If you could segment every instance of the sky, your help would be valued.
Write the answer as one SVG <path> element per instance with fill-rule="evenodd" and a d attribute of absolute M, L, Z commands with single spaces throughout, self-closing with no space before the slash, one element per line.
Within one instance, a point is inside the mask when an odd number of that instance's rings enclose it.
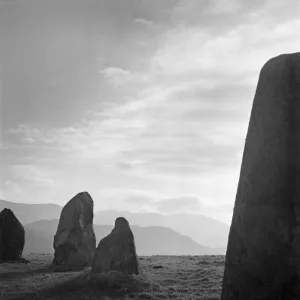
<path fill-rule="evenodd" d="M 253 100 L 260 70 L 264 63 L 272 57 L 285 53 L 300 52 L 300 1 L 240 0 L 0 0 L 0 198 L 13 202 L 34 203 L 55 203 L 63 205 L 80 191 L 88 191 L 93 198 L 95 210 L 116 209 L 134 212 L 183 213 L 195 213 L 209 216 L 230 224 L 238 182 L 245 139 Z"/>

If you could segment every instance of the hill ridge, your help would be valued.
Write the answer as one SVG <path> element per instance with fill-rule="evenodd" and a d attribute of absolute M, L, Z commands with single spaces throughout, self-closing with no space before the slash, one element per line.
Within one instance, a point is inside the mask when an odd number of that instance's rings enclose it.
<path fill-rule="evenodd" d="M 148 255 L 192 255 L 215 254 L 225 254 L 225 249 L 216 249 L 199 244 L 190 237 L 179 233 L 172 229 L 160 226 L 142 227 L 136 225 L 132 225 L 131 228 L 134 234 L 138 254 L 147 256 Z M 24 253 L 34 252 L 53 253 L 53 248 L 52 244 L 54 235 L 59 221 L 57 218 L 52 220 L 41 220 L 28 224 L 24 226 L 26 231 Z M 101 239 L 110 233 L 113 228 L 113 225 L 100 225 L 94 224 L 94 230 L 96 235 L 97 245 Z"/>
<path fill-rule="evenodd" d="M 141 227 L 158 226 L 166 227 L 174 230 L 179 233 L 190 237 L 199 244 L 206 245 L 215 248 L 226 248 L 229 231 L 229 226 L 222 222 L 213 218 L 198 214 L 179 213 L 166 215 L 154 212 L 147 213 L 131 212 L 123 210 L 99 210 L 94 212 L 94 224 L 99 225 L 106 225 L 114 224 L 115 218 L 122 216 L 127 218 L 131 226 L 136 225 Z M 4 200 L 0 200 L 0 211 L 6 207 L 12 209 L 19 220 L 24 225 L 40 220 L 50 220 L 59 218 L 63 206 L 53 203 L 41 204 L 21 203 L 11 202 Z"/>

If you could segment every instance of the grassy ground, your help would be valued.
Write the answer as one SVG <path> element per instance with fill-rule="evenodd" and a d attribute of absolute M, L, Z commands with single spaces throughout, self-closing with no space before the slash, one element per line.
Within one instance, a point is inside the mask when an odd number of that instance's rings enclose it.
<path fill-rule="evenodd" d="M 89 299 L 93 300 L 100 299 L 104 300 L 117 299 L 165 299 L 200 300 L 204 299 L 211 300 L 220 300 L 221 288 L 224 266 L 224 256 L 162 256 L 140 257 L 141 269 L 141 274 L 137 276 L 122 275 L 116 272 L 112 272 L 95 276 L 91 276 L 90 267 L 80 272 L 66 272 L 58 273 L 52 271 L 50 265 L 53 257 L 49 255 L 32 255 L 25 257 L 32 261 L 29 265 L 19 264 L 0 264 L 0 299 L 6 300 L 19 299 L 27 300 L 32 299 L 54 300 L 63 299 Z"/>

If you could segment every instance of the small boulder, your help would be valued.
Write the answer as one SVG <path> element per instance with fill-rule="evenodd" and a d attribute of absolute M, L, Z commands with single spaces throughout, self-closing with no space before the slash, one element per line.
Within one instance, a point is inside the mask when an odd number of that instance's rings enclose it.
<path fill-rule="evenodd" d="M 92 273 L 100 273 L 108 271 L 117 271 L 122 273 L 133 274 L 139 274 L 139 267 L 138 258 L 136 252 L 134 237 L 129 225 L 128 221 L 122 217 L 118 217 L 115 222 L 115 226 L 111 233 L 100 241 L 98 246 L 96 250 L 94 261 L 92 267 Z"/>
<path fill-rule="evenodd" d="M 55 250 L 53 262 L 53 265 L 58 266 L 56 270 L 61 270 L 65 271 L 70 270 L 75 270 L 83 268 L 92 264 L 96 246 L 96 240 L 93 228 L 93 201 L 88 192 L 83 192 L 78 194 L 67 203 L 62 210 L 56 234 L 55 233 L 53 246 Z"/>
<path fill-rule="evenodd" d="M 15 216 L 13 212 L 9 209 L 6 208 L 1 211 L 0 216 L 0 261 L 17 261 L 22 259 L 21 257 L 23 250 L 25 242 L 25 231 L 23 226 Z"/>

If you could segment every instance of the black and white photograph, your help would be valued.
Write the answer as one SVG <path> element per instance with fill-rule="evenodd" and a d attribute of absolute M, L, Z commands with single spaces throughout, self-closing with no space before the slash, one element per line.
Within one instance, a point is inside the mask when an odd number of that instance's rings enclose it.
<path fill-rule="evenodd" d="M 137 300 L 141 299 L 208 300 L 300 300 L 300 0 L 15 0 L 0 0 L 0 300 Z"/>

